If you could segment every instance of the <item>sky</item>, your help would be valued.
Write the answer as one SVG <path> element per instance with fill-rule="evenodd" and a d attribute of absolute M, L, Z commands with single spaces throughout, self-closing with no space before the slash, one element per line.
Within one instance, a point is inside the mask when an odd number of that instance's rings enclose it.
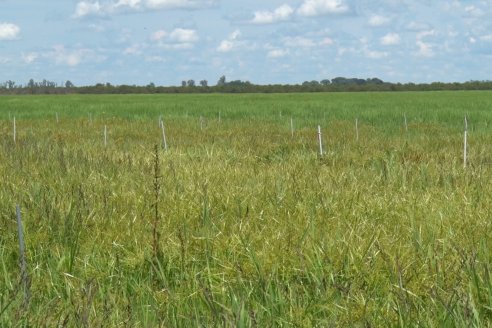
<path fill-rule="evenodd" d="M 24 85 L 32 78 L 37 81 L 45 79 L 59 83 L 69 80 L 77 86 L 100 83 L 145 85 L 152 82 L 158 85 L 180 85 L 183 80 L 208 81 L 209 85 L 215 85 L 220 76 L 225 75 L 228 80 L 244 80 L 260 84 L 295 84 L 313 80 L 331 79 L 338 76 L 365 78 L 377 77 L 385 81 L 406 83 L 459 82 L 474 80 L 492 80 L 492 0 L 268 0 L 82 0 L 0 0 L 0 81 L 12 80 Z"/>

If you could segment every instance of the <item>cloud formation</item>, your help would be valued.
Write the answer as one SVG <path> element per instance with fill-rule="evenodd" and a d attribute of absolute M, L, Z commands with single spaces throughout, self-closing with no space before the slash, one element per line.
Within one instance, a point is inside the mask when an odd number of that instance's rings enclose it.
<path fill-rule="evenodd" d="M 20 34 L 20 27 L 14 24 L 10 23 L 0 23 L 0 41 L 5 40 L 13 40 L 18 39 L 18 38 Z"/>
<path fill-rule="evenodd" d="M 104 16 L 121 13 L 121 12 L 144 11 L 175 9 L 196 9 L 209 7 L 216 4 L 218 0 L 135 0 L 110 0 L 102 1 L 98 0 L 94 1 L 86 1 L 84 0 L 77 3 L 73 17 L 76 18 L 82 18 L 88 16 Z"/>
<path fill-rule="evenodd" d="M 287 20 L 291 17 L 294 12 L 293 8 L 287 4 L 285 4 L 272 11 L 258 11 L 254 13 L 254 17 L 251 22 L 255 24 L 268 24 Z"/>
<path fill-rule="evenodd" d="M 302 16 L 309 16 L 307 17 L 316 16 L 320 16 L 330 14 L 338 14 L 345 13 L 349 11 L 349 6 L 342 0 L 305 0 L 298 9 L 297 13 Z"/>

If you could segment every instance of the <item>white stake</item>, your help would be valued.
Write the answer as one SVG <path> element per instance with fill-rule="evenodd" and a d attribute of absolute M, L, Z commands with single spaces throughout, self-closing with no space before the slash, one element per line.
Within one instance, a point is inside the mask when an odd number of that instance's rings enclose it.
<path fill-rule="evenodd" d="M 107 144 L 107 127 L 105 124 L 104 129 L 104 145 L 106 148 Z"/>
<path fill-rule="evenodd" d="M 359 135 L 358 122 L 358 118 L 356 118 L 355 123 L 356 137 L 356 141 L 359 141 Z"/>
<path fill-rule="evenodd" d="M 220 124 L 221 120 L 221 111 L 219 111 L 218 117 L 218 121 Z"/>
<path fill-rule="evenodd" d="M 169 150 L 168 149 L 166 137 L 165 133 L 165 129 L 164 122 L 162 121 L 160 121 L 161 130 L 162 130 L 163 146 L 165 151 Z"/>
<path fill-rule="evenodd" d="M 318 125 L 318 136 L 319 146 L 320 156 L 324 155 L 323 154 L 322 141 L 322 137 L 320 125 Z"/>
<path fill-rule="evenodd" d="M 14 115 L 13 120 L 13 138 L 15 144 L 16 141 L 16 120 Z"/>
<path fill-rule="evenodd" d="M 161 127 L 162 121 L 162 115 L 160 115 L 158 121 L 159 127 Z"/>
<path fill-rule="evenodd" d="M 465 169 L 467 165 L 467 129 L 468 127 L 466 115 L 465 117 L 464 124 L 465 122 L 464 129 L 464 146 L 463 163 Z"/>
<path fill-rule="evenodd" d="M 405 132 L 409 131 L 408 130 L 408 127 L 406 113 L 404 113 L 404 122 Z"/>
<path fill-rule="evenodd" d="M 291 136 L 294 137 L 294 130 L 293 119 L 291 116 L 290 120 L 291 130 Z"/>

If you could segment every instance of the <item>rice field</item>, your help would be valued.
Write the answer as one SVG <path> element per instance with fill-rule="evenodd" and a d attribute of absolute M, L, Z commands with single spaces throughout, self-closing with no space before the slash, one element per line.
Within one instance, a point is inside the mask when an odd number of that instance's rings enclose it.
<path fill-rule="evenodd" d="M 492 183 L 492 92 L 406 92 L 402 93 L 338 93 L 266 95 L 196 95 L 0 96 L 0 327 L 363 327 L 492 327 Z M 21 274 L 16 204 L 20 209 L 25 237 L 27 276 Z M 463 163 L 465 115 L 468 121 L 467 166 Z M 317 125 L 321 128 L 324 153 L 319 155 Z M 164 150 L 160 118 L 164 123 L 168 150 Z"/>

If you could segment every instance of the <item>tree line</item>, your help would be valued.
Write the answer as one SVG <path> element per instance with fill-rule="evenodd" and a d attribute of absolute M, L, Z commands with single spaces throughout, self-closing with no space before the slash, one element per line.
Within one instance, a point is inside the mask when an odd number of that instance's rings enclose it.
<path fill-rule="evenodd" d="M 76 86 L 68 80 L 60 84 L 49 80 L 35 81 L 31 79 L 25 84 L 18 84 L 10 79 L 0 84 L 0 94 L 22 95 L 33 94 L 147 94 L 172 93 L 285 93 L 308 92 L 357 92 L 380 91 L 432 91 L 455 90 L 492 90 L 492 80 L 445 83 L 441 82 L 425 83 L 394 83 L 386 82 L 378 78 L 370 78 L 366 79 L 339 77 L 329 79 L 306 81 L 300 84 L 280 84 L 260 85 L 240 80 L 227 81 L 225 76 L 221 76 L 215 85 L 210 86 L 207 80 L 202 80 L 197 83 L 192 79 L 182 81 L 180 86 L 157 86 L 152 82 L 146 85 L 113 85 L 109 83 L 99 83 L 87 86 Z"/>

